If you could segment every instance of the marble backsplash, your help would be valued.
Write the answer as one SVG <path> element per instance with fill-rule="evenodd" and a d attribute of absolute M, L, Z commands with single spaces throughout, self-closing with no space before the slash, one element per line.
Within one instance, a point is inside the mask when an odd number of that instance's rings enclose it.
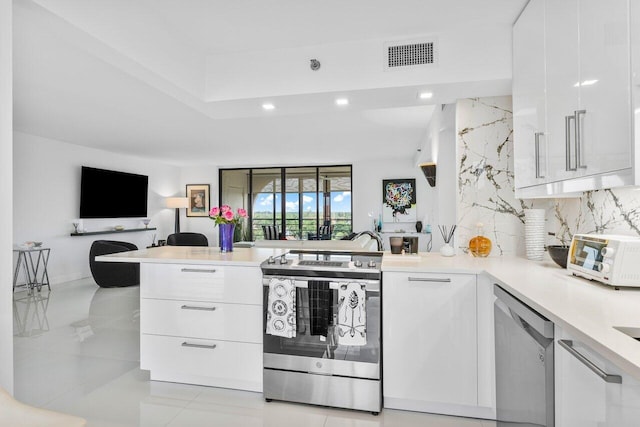
<path fill-rule="evenodd" d="M 549 244 L 569 243 L 572 235 L 578 232 L 583 233 L 594 233 L 617 234 L 640 236 L 640 187 L 625 187 L 621 188 L 584 192 L 581 198 L 563 199 L 557 199 L 544 205 L 539 201 L 535 201 L 547 210 L 547 216 L 548 230 L 556 234 L 555 238 L 550 238 Z"/>
<path fill-rule="evenodd" d="M 455 239 L 455 246 L 464 248 L 470 238 L 476 234 L 476 223 L 484 223 L 484 234 L 493 241 L 492 257 L 507 254 L 524 255 L 524 208 L 542 208 L 546 210 L 547 232 L 556 234 L 547 238 L 547 244 L 568 243 L 574 233 L 607 233 L 633 235 L 640 235 L 640 187 L 612 189 L 586 192 L 579 198 L 522 200 L 514 198 L 513 145 L 513 125 L 511 96 L 466 99 L 458 101 L 456 107 L 457 157 L 458 169 L 457 218 L 458 228 Z"/>
<path fill-rule="evenodd" d="M 513 128 L 511 96 L 466 99 L 458 100 L 456 107 L 457 157 L 458 171 L 457 218 L 456 247 L 465 247 L 472 236 L 476 235 L 477 223 L 483 223 L 484 234 L 492 240 L 493 246 L 491 256 L 524 252 L 524 245 L 522 237 L 524 233 L 523 212 L 529 205 L 515 198 L 514 193 L 513 150 Z"/>

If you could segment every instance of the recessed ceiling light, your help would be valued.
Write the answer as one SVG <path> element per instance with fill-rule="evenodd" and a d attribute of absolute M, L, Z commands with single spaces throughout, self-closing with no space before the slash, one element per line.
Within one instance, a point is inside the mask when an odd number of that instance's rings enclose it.
<path fill-rule="evenodd" d="M 275 108 L 275 106 L 273 104 L 269 103 L 265 103 L 261 105 L 264 110 L 274 110 Z"/>
<path fill-rule="evenodd" d="M 339 106 L 345 106 L 349 104 L 349 100 L 346 98 L 339 98 L 334 102 Z"/>
<path fill-rule="evenodd" d="M 433 93 L 431 92 L 420 92 L 418 96 L 421 99 L 430 99 L 433 97 Z"/>

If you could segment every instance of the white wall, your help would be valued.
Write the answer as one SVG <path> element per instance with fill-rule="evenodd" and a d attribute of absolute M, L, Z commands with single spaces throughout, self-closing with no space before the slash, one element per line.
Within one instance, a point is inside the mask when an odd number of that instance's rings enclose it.
<path fill-rule="evenodd" d="M 186 195 L 186 184 L 210 184 L 210 207 L 217 206 L 219 197 L 218 190 L 218 168 L 214 166 L 194 166 L 192 167 L 184 167 L 180 169 L 180 186 L 183 196 Z M 207 217 L 186 217 L 186 210 L 181 210 L 181 232 L 195 232 L 204 234 L 208 238 L 209 246 L 218 246 L 218 229 L 214 226 L 214 222 Z"/>
<path fill-rule="evenodd" d="M 14 204 L 13 213 L 15 217 L 12 242 L 18 244 L 26 241 L 41 240 L 52 249 L 49 267 L 50 280 L 54 284 L 89 276 L 88 255 L 91 242 L 100 238 L 130 241 L 141 248 L 151 244 L 155 233 L 156 239 L 164 239 L 174 231 L 174 210 L 165 208 L 164 197 L 185 196 L 185 184 L 209 184 L 211 206 L 218 204 L 218 168 L 213 166 L 177 167 L 149 160 L 92 149 L 15 131 L 13 158 Z M 73 237 L 69 235 L 73 228 L 71 222 L 78 216 L 79 202 L 80 168 L 83 165 L 149 175 L 149 208 L 150 226 L 159 228 L 156 232 L 109 234 L 94 236 Z M 353 164 L 353 185 L 354 231 L 370 230 L 372 221 L 370 214 L 377 219 L 382 207 L 381 180 L 392 178 L 415 178 L 418 195 L 417 216 L 420 220 L 438 210 L 436 189 L 430 187 L 411 155 L 404 159 L 357 162 Z M 218 232 L 212 221 L 205 217 L 187 217 L 184 208 L 181 212 L 181 231 L 199 232 L 207 236 L 210 246 L 218 246 Z M 138 219 L 107 219 L 103 220 L 83 220 L 85 230 L 103 230 L 120 223 L 126 227 L 141 227 Z M 415 223 L 398 223 L 392 227 L 414 232 Z"/>
<path fill-rule="evenodd" d="M 436 179 L 435 194 L 432 207 L 426 211 L 424 221 L 432 225 L 433 251 L 437 251 L 445 243 L 439 230 L 438 225 L 450 227 L 456 224 L 457 213 L 456 204 L 457 179 L 456 148 L 455 118 L 456 107 L 454 103 L 442 106 L 437 106 L 431 118 L 425 139 L 421 147 L 421 151 L 415 158 L 415 165 L 425 162 L 436 162 Z M 457 233 L 455 233 L 453 244 L 457 246 L 456 241 Z"/>
<path fill-rule="evenodd" d="M 174 212 L 166 208 L 164 198 L 171 196 L 184 196 L 185 188 L 180 183 L 180 169 L 163 163 L 102 151 L 26 134 L 14 132 L 13 173 L 13 214 L 15 219 L 13 227 L 13 243 L 18 244 L 28 241 L 43 241 L 44 245 L 51 248 L 49 275 L 53 284 L 90 276 L 88 256 L 91 243 L 98 239 L 107 239 L 129 241 L 142 248 L 151 244 L 155 233 L 157 238 L 164 238 L 173 231 Z M 150 227 L 158 227 L 157 231 L 72 237 L 68 234 L 73 231 L 72 220 L 78 217 L 81 169 L 82 165 L 141 174 L 149 176 L 149 190 L 148 215 L 151 220 Z M 133 228 L 143 226 L 139 219 L 83 220 L 84 229 L 91 231 L 105 230 L 117 225 Z"/>
<path fill-rule="evenodd" d="M 12 54 L 12 0 L 0 0 L 0 199 L 6 202 L 0 205 L 0 386 L 13 394 L 13 338 L 12 293 L 12 237 L 12 214 L 11 203 L 5 203 L 12 198 Z"/>
<path fill-rule="evenodd" d="M 353 222 L 353 230 L 357 232 L 365 230 L 372 230 L 373 224 L 373 219 L 378 219 L 382 211 L 382 179 L 416 179 L 417 199 L 417 219 L 422 220 L 426 214 L 437 208 L 436 195 L 435 189 L 429 186 L 422 172 L 414 163 L 413 152 L 408 157 L 404 159 L 383 159 L 371 161 L 354 162 L 352 174 Z M 402 223 L 386 224 L 382 230 L 394 231 L 398 229 L 403 229 L 408 232 L 415 232 L 415 222 L 413 223 Z"/>

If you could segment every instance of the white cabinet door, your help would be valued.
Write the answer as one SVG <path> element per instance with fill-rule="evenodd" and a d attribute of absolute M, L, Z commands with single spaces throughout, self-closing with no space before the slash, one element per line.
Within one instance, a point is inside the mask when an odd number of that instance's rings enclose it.
<path fill-rule="evenodd" d="M 476 304 L 476 276 L 465 274 L 388 273 L 383 275 L 383 341 L 384 345 L 383 390 L 385 407 L 472 416 L 470 412 L 465 412 L 461 406 L 478 406 L 478 367 Z"/>
<path fill-rule="evenodd" d="M 563 427 L 625 427 L 638 426 L 640 418 L 640 384 L 633 378 L 623 372 L 609 361 L 556 326 L 555 359 L 556 425 Z M 608 381 L 602 377 L 607 376 Z"/>
<path fill-rule="evenodd" d="M 515 188 L 521 188 L 544 183 L 547 172 L 545 66 L 545 0 L 531 0 L 513 27 L 513 108 Z"/>
<path fill-rule="evenodd" d="M 579 96 L 578 92 L 579 70 L 578 7 L 578 0 L 547 0 L 545 10 L 545 36 L 547 85 L 547 126 L 548 168 L 547 181 L 556 181 L 575 177 L 575 172 L 566 170 L 575 168 L 574 151 L 575 126 L 572 117 L 579 107 Z M 567 160 L 571 160 L 571 166 L 567 168 Z"/>
<path fill-rule="evenodd" d="M 580 65 L 579 110 L 585 112 L 579 114 L 580 144 L 580 159 L 579 175 L 592 175 L 631 167 L 632 140 L 631 135 L 631 107 L 629 27 L 629 7 L 628 0 L 579 0 L 579 13 Z"/>
<path fill-rule="evenodd" d="M 630 65 L 629 26 L 629 0 L 614 0 L 605 2 L 598 0 L 547 0 L 545 16 L 547 87 L 547 121 L 549 156 L 549 168 L 548 181 L 557 181 L 595 175 L 630 168 L 632 164 Z"/>
<path fill-rule="evenodd" d="M 557 326 L 555 332 L 556 340 L 554 345 L 555 359 L 555 377 L 556 425 L 564 427 L 591 427 L 601 426 L 606 416 L 606 383 L 559 344 L 560 340 L 571 340 L 570 336 L 564 334 Z M 580 343 L 574 340 L 572 344 L 576 351 L 585 352 Z"/>

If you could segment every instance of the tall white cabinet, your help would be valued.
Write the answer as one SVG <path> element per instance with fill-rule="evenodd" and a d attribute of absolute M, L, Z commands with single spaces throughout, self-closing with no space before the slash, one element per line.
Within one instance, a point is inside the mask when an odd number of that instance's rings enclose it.
<path fill-rule="evenodd" d="M 515 170 L 516 192 L 519 197 L 546 196 L 626 185 L 635 184 L 634 165 L 631 66 L 630 9 L 629 0 L 531 0 L 513 28 L 513 85 Z"/>

